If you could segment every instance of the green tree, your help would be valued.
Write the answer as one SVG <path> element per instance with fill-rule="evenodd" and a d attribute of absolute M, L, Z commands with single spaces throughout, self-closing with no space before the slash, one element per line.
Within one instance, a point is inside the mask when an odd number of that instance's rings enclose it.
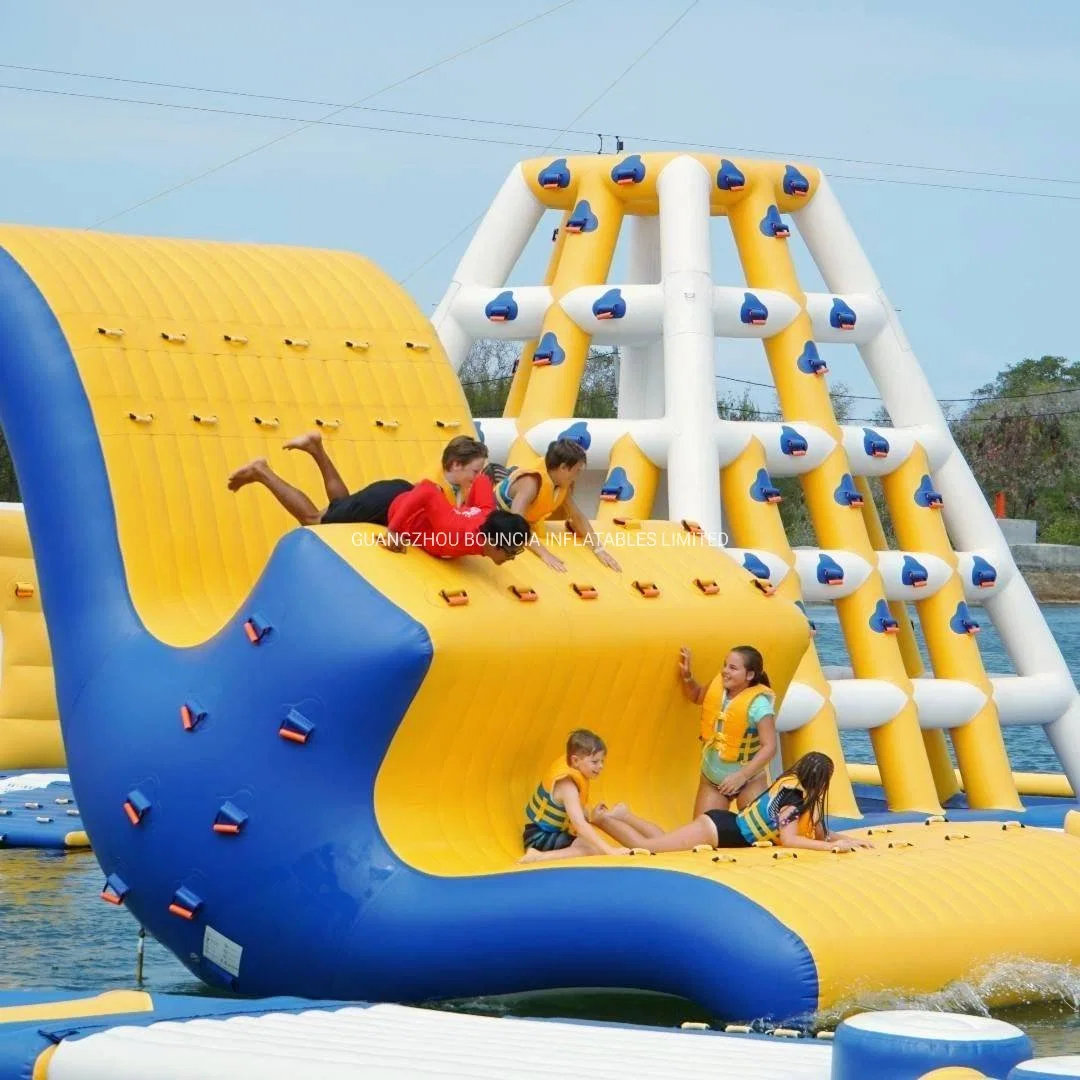
<path fill-rule="evenodd" d="M 1080 365 L 1059 356 L 1044 356 L 1037 359 L 1028 358 L 1006 367 L 993 381 L 978 388 L 968 409 L 951 424 L 953 435 L 988 500 L 992 500 L 997 492 L 1004 492 L 1009 516 L 1035 519 L 1041 541 L 1080 544 L 1080 477 L 1077 464 L 1080 451 Z"/>
<path fill-rule="evenodd" d="M 488 339 L 476 341 L 458 373 L 473 417 L 502 416 L 514 372 L 521 355 L 521 343 Z M 593 348 L 588 353 L 574 413 L 576 417 L 609 418 L 617 415 L 618 368 L 618 350 Z"/>

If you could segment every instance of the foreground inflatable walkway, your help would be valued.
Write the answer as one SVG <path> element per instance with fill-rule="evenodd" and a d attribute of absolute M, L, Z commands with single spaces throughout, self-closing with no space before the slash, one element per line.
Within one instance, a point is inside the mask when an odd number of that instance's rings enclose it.
<path fill-rule="evenodd" d="M 690 523 L 612 517 L 623 574 L 604 569 L 588 551 L 560 546 L 569 574 L 549 573 L 531 556 L 499 569 L 479 558 L 443 563 L 414 550 L 394 556 L 373 544 L 374 528 L 297 528 L 263 491 L 228 492 L 224 479 L 240 463 L 263 454 L 289 479 L 315 492 L 315 470 L 279 448 L 287 434 L 318 427 L 353 487 L 382 476 L 428 474 L 448 436 L 474 430 L 463 396 L 433 328 L 400 289 L 364 259 L 343 253 L 121 237 L 12 227 L 0 229 L 0 416 L 19 474 L 49 628 L 60 711 L 79 811 L 105 873 L 103 898 L 128 909 L 204 981 L 244 993 L 409 1001 L 555 986 L 626 986 L 680 993 L 722 1018 L 793 1017 L 847 1000 L 858 989 L 936 990 L 1001 955 L 1080 964 L 1080 843 L 1067 834 L 992 822 L 885 825 L 872 852 L 846 856 L 753 849 L 731 858 L 712 851 L 519 868 L 522 810 L 541 770 L 580 722 L 600 730 L 611 748 L 601 798 L 620 798 L 669 827 L 686 819 L 697 776 L 696 715 L 679 694 L 673 659 L 685 643 L 704 670 L 715 670 L 728 647 L 747 640 L 762 648 L 779 694 L 805 676 L 811 628 L 789 587 L 775 592 Z M 907 785 L 898 766 L 910 750 L 914 778 L 931 773 L 909 699 L 875 731 L 888 792 L 920 821 L 941 806 L 934 784 Z M 1001 733 L 987 713 L 969 742 L 1002 796 L 988 802 L 1012 819 L 1024 813 L 1001 757 Z M 790 734 L 787 755 L 813 743 L 839 754 L 833 708 L 822 697 L 817 719 Z M 872 614 L 881 576 L 869 567 L 850 609 Z M 587 933 L 589 950 L 552 948 L 551 927 Z M 771 184 L 784 209 L 783 167 L 754 178 L 755 199 Z M 872 655 L 889 663 L 896 638 L 872 631 Z M 592 242 L 590 218 L 562 244 Z"/>
<path fill-rule="evenodd" d="M 775 1035 L 714 1033 L 688 1023 L 689 1030 L 630 1027 L 624 1025 L 496 1018 L 384 1005 L 313 1002 L 290 998 L 243 1002 L 119 991 L 78 995 L 43 992 L 0 992 L 0 1080 L 165 1080 L 176 1077 L 222 1080 L 290 1080 L 294 1076 L 391 1078 L 408 1077 L 472 1078 L 486 1076 L 520 1080 L 575 1074 L 585 1067 L 598 1080 L 639 1080 L 673 1076 L 717 1080 L 1037 1080 L 1080 1078 L 1080 1056 L 1033 1059 L 1031 1041 L 1017 1027 L 999 1021 L 953 1014 L 914 1012 L 863 1014 L 844 1022 L 832 1038 L 799 1038 L 797 1031 L 777 1029 Z"/>

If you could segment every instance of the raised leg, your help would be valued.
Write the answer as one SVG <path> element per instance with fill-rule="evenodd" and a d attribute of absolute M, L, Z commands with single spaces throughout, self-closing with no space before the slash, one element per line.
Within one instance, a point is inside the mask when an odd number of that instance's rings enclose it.
<path fill-rule="evenodd" d="M 612 815 L 594 815 L 593 823 L 621 844 L 629 848 L 643 847 L 647 846 L 648 837 L 628 822 Z M 659 829 L 655 835 L 662 835 Z"/>
<path fill-rule="evenodd" d="M 594 823 L 606 831 L 611 832 L 607 825 L 613 821 L 624 822 L 643 837 L 657 837 L 663 834 L 664 830 L 659 826 L 635 814 L 623 803 L 619 803 L 607 810 L 601 812 L 593 818 Z"/>
<path fill-rule="evenodd" d="M 314 525 L 320 522 L 323 511 L 319 510 L 305 493 L 285 481 L 270 468 L 265 459 L 260 458 L 251 462 L 232 473 L 228 479 L 229 490 L 236 491 L 249 483 L 260 483 L 267 487 L 285 509 L 302 525 Z"/>
<path fill-rule="evenodd" d="M 330 501 L 348 496 L 349 491 L 334 464 L 325 450 L 321 433 L 317 431 L 311 431 L 288 441 L 283 445 L 286 450 L 295 449 L 305 451 L 313 457 L 322 477 L 327 497 Z"/>

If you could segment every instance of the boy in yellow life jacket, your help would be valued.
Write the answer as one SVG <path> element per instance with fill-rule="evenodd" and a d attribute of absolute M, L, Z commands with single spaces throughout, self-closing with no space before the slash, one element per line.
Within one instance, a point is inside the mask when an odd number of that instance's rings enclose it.
<path fill-rule="evenodd" d="M 586 451 L 576 439 L 560 438 L 549 445 L 542 462 L 538 455 L 534 465 L 516 467 L 507 472 L 496 466 L 495 498 L 498 508 L 519 514 L 532 525 L 551 517 L 566 519 L 575 535 L 591 547 L 602 564 L 621 573 L 621 566 L 602 546 L 599 538 L 585 514 L 578 508 L 572 496 L 575 481 L 586 466 Z M 566 564 L 541 544 L 535 535 L 528 548 L 549 567 L 559 572 L 566 572 Z"/>
<path fill-rule="evenodd" d="M 601 822 L 610 811 L 601 805 L 590 814 L 588 803 L 590 781 L 599 775 L 605 764 L 606 747 L 602 739 L 591 731 L 579 729 L 570 733 L 565 753 L 552 764 L 537 786 L 525 809 L 526 822 L 523 832 L 524 855 L 520 861 L 526 863 L 584 856 L 629 854 L 627 848 L 612 844 L 593 822 Z M 618 805 L 620 814 L 652 835 L 660 835 L 661 829 L 636 817 L 623 804 Z"/>
<path fill-rule="evenodd" d="M 776 753 L 775 698 L 764 669 L 761 652 L 744 644 L 730 651 L 720 672 L 706 688 L 694 680 L 690 667 L 690 654 L 687 648 L 680 649 L 679 668 L 684 696 L 701 707 L 700 734 L 702 745 L 701 773 L 694 808 L 695 817 L 711 809 L 727 810 L 735 798 L 739 809 L 745 808 L 764 791 L 768 784 L 768 768 Z"/>
<path fill-rule="evenodd" d="M 616 808 L 603 817 L 603 829 L 632 848 L 646 848 L 654 853 L 689 850 L 703 844 L 717 848 L 749 847 L 764 840 L 783 847 L 814 850 L 845 851 L 874 847 L 872 843 L 850 835 L 831 833 L 827 821 L 827 793 L 834 769 L 833 761 L 823 753 L 812 751 L 800 758 L 770 786 L 740 811 L 711 809 L 695 817 L 692 822 L 670 832 L 650 835 L 637 828 L 635 823 Z"/>

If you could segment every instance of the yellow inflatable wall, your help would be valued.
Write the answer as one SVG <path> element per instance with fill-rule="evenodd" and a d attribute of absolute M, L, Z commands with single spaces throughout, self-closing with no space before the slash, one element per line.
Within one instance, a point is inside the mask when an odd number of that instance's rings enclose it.
<path fill-rule="evenodd" d="M 29 538 L 22 508 L 19 504 L 0 504 L 0 771 L 63 766 L 65 760 L 59 725 L 51 659 Z"/>

